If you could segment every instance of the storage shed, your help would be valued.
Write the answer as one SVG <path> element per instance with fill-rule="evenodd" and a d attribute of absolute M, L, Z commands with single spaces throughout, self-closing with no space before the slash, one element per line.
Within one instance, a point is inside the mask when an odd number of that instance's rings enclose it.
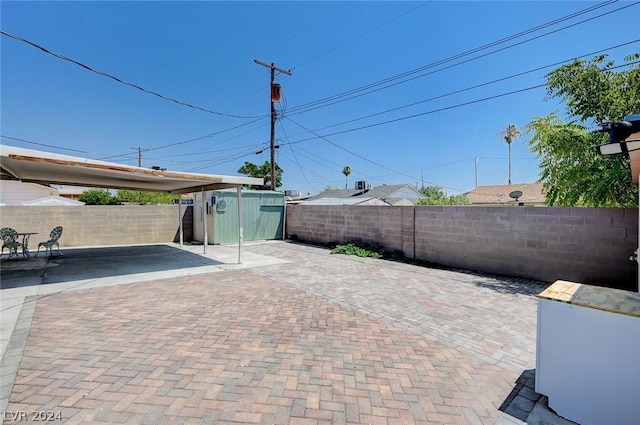
<path fill-rule="evenodd" d="M 285 206 L 285 197 L 283 192 L 242 190 L 243 241 L 282 239 L 284 234 Z M 235 243 L 238 239 L 238 213 L 237 192 L 233 190 L 205 191 L 205 206 L 208 238 L 209 244 Z M 204 241 L 204 232 L 202 212 L 202 193 L 195 193 L 194 223 L 194 239 L 200 242 Z"/>

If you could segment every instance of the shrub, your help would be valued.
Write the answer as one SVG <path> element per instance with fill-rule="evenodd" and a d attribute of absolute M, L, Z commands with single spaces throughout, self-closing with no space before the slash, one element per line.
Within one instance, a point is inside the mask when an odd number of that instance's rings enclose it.
<path fill-rule="evenodd" d="M 114 205 L 119 203 L 116 197 L 112 195 L 109 191 L 102 189 L 91 189 L 85 191 L 80 195 L 79 200 L 83 202 L 87 205 Z"/>
<path fill-rule="evenodd" d="M 341 245 L 337 245 L 331 250 L 331 254 L 335 254 L 356 255 L 360 257 L 382 258 L 385 254 L 385 250 L 381 246 L 374 244 L 360 242 L 356 242 L 352 241 Z"/>

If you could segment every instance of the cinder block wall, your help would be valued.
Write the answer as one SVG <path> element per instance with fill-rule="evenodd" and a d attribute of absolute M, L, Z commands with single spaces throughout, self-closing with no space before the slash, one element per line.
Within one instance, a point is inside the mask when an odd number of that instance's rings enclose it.
<path fill-rule="evenodd" d="M 360 206 L 356 208 L 350 208 L 339 206 L 287 206 L 286 228 L 288 235 L 295 234 L 301 240 L 325 244 L 332 242 L 343 242 L 351 240 L 360 240 L 366 242 L 377 242 L 392 250 L 403 250 L 402 223 L 402 210 L 398 208 L 392 208 L 376 206 Z"/>
<path fill-rule="evenodd" d="M 29 245 L 30 249 L 35 249 L 40 241 L 47 240 L 52 229 L 59 225 L 64 227 L 63 234 L 60 240 L 60 247 L 112 245 L 125 244 L 178 242 L 179 236 L 178 205 L 116 205 L 112 206 L 83 206 L 79 207 L 59 206 L 0 206 L 0 227 L 11 227 L 20 232 L 38 232 L 32 236 Z M 184 240 L 189 242 L 193 237 L 193 210 L 191 206 L 183 206 L 182 213 Z"/>
<path fill-rule="evenodd" d="M 287 236 L 296 235 L 300 240 L 314 243 L 343 242 L 350 240 L 360 240 L 378 243 L 390 250 L 401 249 L 407 257 L 455 267 L 534 279 L 549 282 L 561 279 L 633 290 L 637 288 L 637 264 L 628 259 L 638 245 L 638 209 L 535 207 L 418 206 L 414 207 L 326 206 L 294 205 L 287 208 Z"/>

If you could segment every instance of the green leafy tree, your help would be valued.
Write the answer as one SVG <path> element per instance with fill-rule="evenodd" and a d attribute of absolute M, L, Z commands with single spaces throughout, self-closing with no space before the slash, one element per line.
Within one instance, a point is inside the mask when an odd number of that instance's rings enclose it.
<path fill-rule="evenodd" d="M 271 190 L 271 165 L 269 161 L 265 161 L 265 163 L 260 166 L 249 162 L 245 162 L 242 167 L 238 168 L 238 173 L 256 178 L 263 178 L 265 185 L 250 185 L 249 188 L 259 190 Z M 276 173 L 276 188 L 282 187 L 282 176 L 283 170 L 276 163 L 275 175 Z"/>
<path fill-rule="evenodd" d="M 332 191 L 341 190 L 341 188 L 337 186 L 333 186 L 329 185 L 324 187 L 323 192 L 327 192 Z"/>
<path fill-rule="evenodd" d="M 425 197 L 419 200 L 418 205 L 468 205 L 471 203 L 465 195 L 448 195 L 441 186 L 426 186 L 423 190 Z"/>
<path fill-rule="evenodd" d="M 534 135 L 530 141 L 531 150 L 540 159 L 541 175 L 547 205 L 607 207 L 629 207 L 637 204 L 637 187 L 632 183 L 628 159 L 622 155 L 612 155 L 602 156 L 597 153 L 596 146 L 608 142 L 608 136 L 600 133 L 590 132 L 582 125 L 575 123 L 564 123 L 555 113 L 545 117 L 534 117 L 526 129 Z"/>
<path fill-rule="evenodd" d="M 615 62 L 607 60 L 607 55 L 600 55 L 588 61 L 581 59 L 557 69 L 547 75 L 547 98 L 561 98 L 566 106 L 566 113 L 572 118 L 576 118 L 582 123 L 594 122 L 598 125 L 607 121 L 617 121 L 623 119 L 627 115 L 640 112 L 640 69 L 637 62 L 640 58 L 640 53 L 628 56 L 625 60 L 630 66 L 623 70 L 616 71 Z"/>
<path fill-rule="evenodd" d="M 532 136 L 529 142 L 530 150 L 540 158 L 542 171 L 540 178 L 548 205 L 607 207 L 628 207 L 637 205 L 638 187 L 631 182 L 629 158 L 622 155 L 599 156 L 595 147 L 609 140 L 606 134 L 594 132 L 595 126 L 607 121 L 620 121 L 626 115 L 640 113 L 640 69 L 635 61 L 640 60 L 640 53 L 625 58 L 629 65 L 625 70 L 617 70 L 613 61 L 608 61 L 606 55 L 596 57 L 589 61 L 577 60 L 553 71 L 547 75 L 547 98 L 560 98 L 565 105 L 570 122 L 563 122 L 556 113 L 543 117 L 534 117 L 525 130 Z"/>
<path fill-rule="evenodd" d="M 345 176 L 346 180 L 345 181 L 345 189 L 348 189 L 348 178 L 349 176 L 352 172 L 352 170 L 350 166 L 345 166 L 342 171 L 342 172 Z"/>
<path fill-rule="evenodd" d="M 175 195 L 167 193 L 140 191 L 118 190 L 116 197 L 119 202 L 124 202 L 135 203 L 143 205 L 154 204 L 169 204 L 174 203 L 174 201 L 178 199 L 178 195 Z"/>
<path fill-rule="evenodd" d="M 92 189 L 84 191 L 80 196 L 79 200 L 87 205 L 113 205 L 118 204 L 118 199 L 114 196 L 108 191 L 103 189 Z"/>

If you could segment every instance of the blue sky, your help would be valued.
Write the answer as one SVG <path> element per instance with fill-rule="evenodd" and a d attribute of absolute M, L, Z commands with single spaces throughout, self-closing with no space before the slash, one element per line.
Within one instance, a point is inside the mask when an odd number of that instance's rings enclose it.
<path fill-rule="evenodd" d="M 515 75 L 602 50 L 619 64 L 626 55 L 640 51 L 637 17 L 640 7 L 631 2 L 524 1 L 336 2 L 0 2 L 2 30 L 142 88 L 209 111 L 202 111 L 159 98 L 92 72 L 2 34 L 1 39 L 1 122 L 2 144 L 137 165 L 136 147 L 143 147 L 143 167 L 157 165 L 172 170 L 234 175 L 245 161 L 260 163 L 269 160 L 269 70 L 252 62 L 255 58 L 293 72 L 275 76 L 284 94 L 276 130 L 279 165 L 284 169 L 283 188 L 314 194 L 329 186 L 345 187 L 344 165 L 353 169 L 348 186 L 361 179 L 374 185 L 402 183 L 440 185 L 452 195 L 474 189 L 476 161 L 479 185 L 507 184 L 508 174 L 507 146 L 497 134 L 511 123 L 523 129 L 533 116 L 542 116 L 562 108 L 556 100 L 546 100 L 542 85 L 553 66 L 511 78 Z M 527 147 L 528 134 L 512 143 L 513 183 L 535 182 L 539 174 L 538 162 Z M 565 17 L 569 18 L 525 35 L 519 34 Z M 574 17 L 567 17 L 589 8 L 595 9 Z"/>

